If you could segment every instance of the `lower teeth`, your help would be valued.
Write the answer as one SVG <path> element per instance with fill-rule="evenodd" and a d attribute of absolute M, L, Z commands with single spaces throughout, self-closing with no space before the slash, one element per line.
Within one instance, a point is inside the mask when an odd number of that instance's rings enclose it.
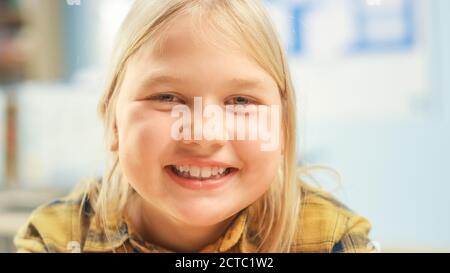
<path fill-rule="evenodd" d="M 222 177 L 230 173 L 232 169 L 228 168 L 221 174 L 213 175 L 205 178 L 203 177 L 196 177 L 192 176 L 188 173 L 184 172 L 180 172 L 173 166 L 171 166 L 171 170 L 178 176 L 190 179 L 204 180 L 209 179 L 214 179 Z"/>

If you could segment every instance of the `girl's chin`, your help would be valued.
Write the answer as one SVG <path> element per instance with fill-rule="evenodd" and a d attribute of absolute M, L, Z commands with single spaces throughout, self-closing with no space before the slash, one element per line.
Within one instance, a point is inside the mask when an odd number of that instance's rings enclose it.
<path fill-rule="evenodd" d="M 203 210 L 194 210 L 187 212 L 182 212 L 184 211 L 179 212 L 177 218 L 182 222 L 191 226 L 206 227 L 219 224 L 233 216 L 226 215 L 222 212 L 212 211 L 207 211 Z M 235 215 L 232 212 L 231 215 Z"/>

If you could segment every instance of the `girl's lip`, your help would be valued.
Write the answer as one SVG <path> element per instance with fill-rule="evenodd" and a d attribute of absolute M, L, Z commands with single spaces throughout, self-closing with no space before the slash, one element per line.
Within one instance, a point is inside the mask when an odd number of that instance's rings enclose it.
<path fill-rule="evenodd" d="M 170 166 L 166 166 L 164 169 L 171 179 L 181 186 L 188 189 L 195 190 L 210 190 L 218 188 L 223 186 L 232 180 L 238 172 L 237 168 L 228 174 L 220 178 L 216 179 L 206 179 L 202 180 L 198 179 L 190 179 L 178 176 L 172 171 Z"/>
<path fill-rule="evenodd" d="M 213 166 L 224 168 L 230 168 L 241 169 L 231 164 L 219 161 L 214 160 L 196 159 L 185 159 L 183 160 L 179 160 L 168 165 L 166 165 L 166 167 L 172 165 L 180 166 L 184 166 L 189 165 L 189 166 L 206 167 L 215 167 Z"/>

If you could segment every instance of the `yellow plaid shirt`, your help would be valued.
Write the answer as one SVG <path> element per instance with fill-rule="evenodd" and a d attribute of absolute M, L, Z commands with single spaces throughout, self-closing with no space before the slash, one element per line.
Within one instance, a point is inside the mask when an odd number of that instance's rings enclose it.
<path fill-rule="evenodd" d="M 135 233 L 126 218 L 112 220 L 111 229 L 106 231 L 109 236 L 105 236 L 105 231 L 99 227 L 94 219 L 94 213 L 87 202 L 82 203 L 82 194 L 77 198 L 63 198 L 41 206 L 34 211 L 27 222 L 18 232 L 13 240 L 18 252 L 141 252 L 152 253 L 171 252 L 161 247 L 144 241 Z M 302 189 L 302 206 L 298 221 L 299 233 L 292 248 L 292 252 L 377 252 L 368 236 L 371 226 L 366 219 L 354 213 L 328 193 L 304 184 Z M 248 219 L 248 209 L 241 211 L 223 235 L 215 242 L 203 248 L 200 252 L 237 252 L 246 253 L 255 251 L 255 247 L 242 236 Z"/>

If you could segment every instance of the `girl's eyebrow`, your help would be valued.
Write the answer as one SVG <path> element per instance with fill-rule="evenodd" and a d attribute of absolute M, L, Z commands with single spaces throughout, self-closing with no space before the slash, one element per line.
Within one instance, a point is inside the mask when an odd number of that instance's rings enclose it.
<path fill-rule="evenodd" d="M 146 90 L 158 85 L 169 84 L 177 84 L 179 85 L 185 81 L 181 78 L 169 75 L 163 74 L 152 74 L 149 76 L 147 76 L 142 79 L 138 84 L 137 90 L 142 90 L 140 91 Z"/>

